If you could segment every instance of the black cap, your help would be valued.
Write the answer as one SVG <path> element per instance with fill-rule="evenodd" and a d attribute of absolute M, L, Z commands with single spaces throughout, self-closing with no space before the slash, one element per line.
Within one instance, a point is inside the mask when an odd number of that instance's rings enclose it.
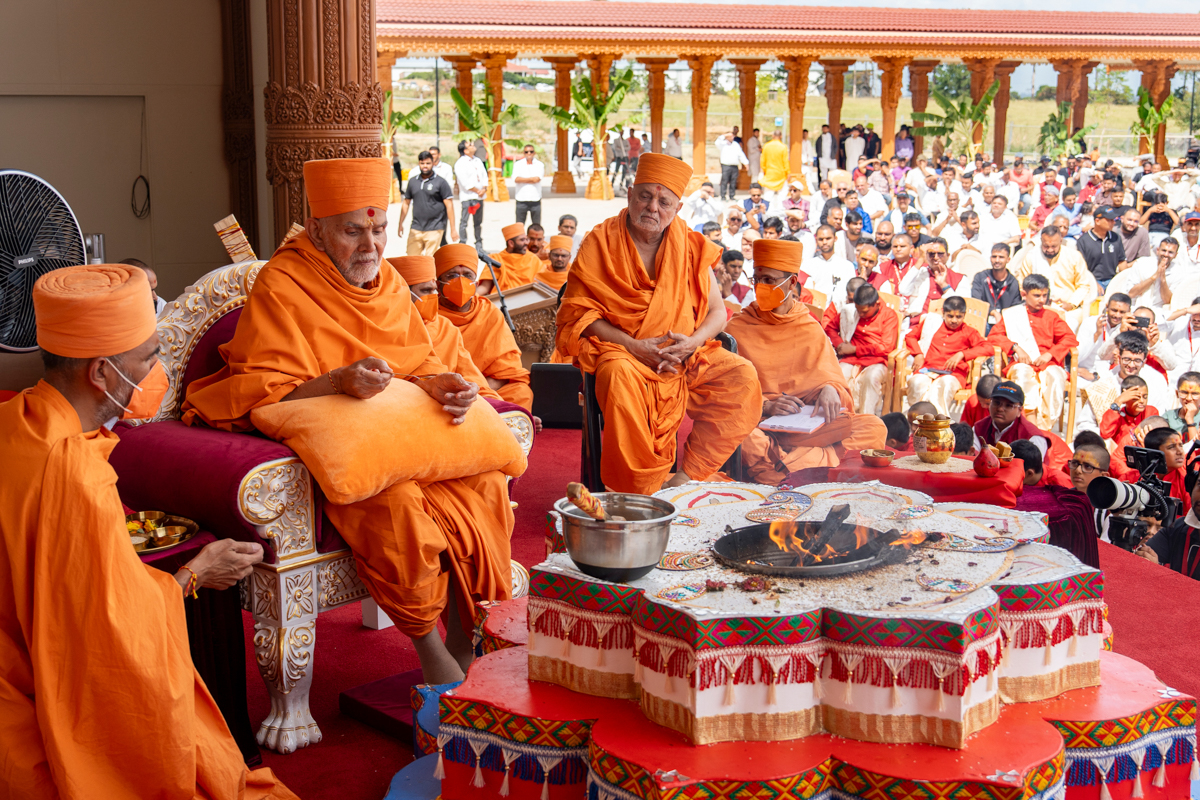
<path fill-rule="evenodd" d="M 1019 406 L 1023 406 L 1025 401 L 1024 393 L 1021 387 L 1017 383 L 1010 381 L 1004 381 L 994 386 L 992 392 L 991 399 L 1005 399 Z"/>
<path fill-rule="evenodd" d="M 1114 221 L 1118 218 L 1118 214 L 1117 210 L 1111 206 L 1104 206 L 1097 211 L 1095 215 L 1109 221 Z"/>

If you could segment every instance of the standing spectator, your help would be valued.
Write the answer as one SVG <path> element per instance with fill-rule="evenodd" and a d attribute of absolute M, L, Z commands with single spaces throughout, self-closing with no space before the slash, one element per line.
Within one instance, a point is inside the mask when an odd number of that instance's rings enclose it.
<path fill-rule="evenodd" d="M 402 166 L 399 154 L 399 142 L 397 138 L 398 134 L 392 136 L 391 147 L 391 158 L 393 170 L 397 181 L 401 185 L 403 185 L 403 177 Z"/>
<path fill-rule="evenodd" d="M 1144 218 L 1134 209 L 1129 209 L 1120 215 L 1120 224 L 1115 228 L 1121 238 L 1125 251 L 1126 261 L 1131 263 L 1137 259 L 1147 257 L 1151 255 L 1159 242 L 1168 235 L 1172 226 L 1172 217 L 1166 217 L 1166 233 L 1151 240 L 1150 232 L 1145 226 Z M 1151 206 L 1146 213 L 1148 218 L 1156 206 Z"/>
<path fill-rule="evenodd" d="M 748 169 L 751 181 L 757 181 L 761 166 L 761 156 L 763 147 L 760 135 L 760 129 L 754 128 L 750 136 L 745 143 L 745 150 L 749 164 Z"/>
<path fill-rule="evenodd" d="M 679 129 L 675 127 L 666 138 L 664 150 L 666 155 L 682 160 L 683 156 L 681 135 Z"/>
<path fill-rule="evenodd" d="M 822 125 L 822 132 L 818 138 L 816 146 L 820 180 L 824 181 L 828 176 L 829 171 L 837 167 L 837 142 L 828 125 Z"/>
<path fill-rule="evenodd" d="M 447 184 L 453 188 L 455 184 L 454 170 L 449 164 L 442 160 L 440 148 L 436 146 L 430 146 L 427 151 L 431 154 L 433 166 L 433 172 L 447 182 Z"/>
<path fill-rule="evenodd" d="M 454 168 L 461 208 L 461 217 L 458 236 L 459 240 L 466 244 L 468 219 L 473 219 L 476 248 L 480 247 L 482 243 L 483 201 L 488 189 L 488 175 L 485 165 L 475 156 L 476 148 L 474 143 L 465 140 L 458 143 L 458 149 L 460 156 Z"/>
<path fill-rule="evenodd" d="M 717 137 L 715 144 L 718 150 L 721 173 L 719 192 L 719 199 L 724 200 L 734 200 L 738 180 L 739 166 L 748 166 L 749 162 L 740 145 L 735 141 L 733 132 L 729 132 Z"/>
<path fill-rule="evenodd" d="M 1079 237 L 1077 247 L 1092 274 L 1103 291 L 1114 276 L 1128 266 L 1122 239 L 1113 229 L 1117 216 L 1116 209 L 1106 205 L 1095 213 L 1093 228 Z"/>
<path fill-rule="evenodd" d="M 864 141 L 864 154 L 869 159 L 875 159 L 879 157 L 881 150 L 881 140 L 878 134 L 875 133 L 873 123 L 866 124 L 866 130 L 863 135 Z"/>
<path fill-rule="evenodd" d="M 403 191 L 397 235 L 403 236 L 404 221 L 411 206 L 413 215 L 407 246 L 407 256 L 432 256 L 440 246 L 450 221 L 454 218 L 453 193 L 449 184 L 434 172 L 432 154 L 428 151 L 423 151 L 418 154 L 419 173 L 411 176 Z M 450 231 L 451 241 L 457 241 L 458 237 L 451 226 Z"/>
<path fill-rule="evenodd" d="M 915 144 L 910 135 L 910 130 L 908 125 L 902 125 L 898 133 L 895 138 L 894 152 L 897 157 L 905 159 L 906 162 L 911 160 L 914 154 Z"/>
<path fill-rule="evenodd" d="M 856 167 L 859 157 L 864 155 L 866 148 L 866 140 L 862 137 L 860 126 L 856 126 L 850 129 L 849 135 L 844 144 L 845 156 L 845 164 L 847 169 L 852 169 Z"/>
<path fill-rule="evenodd" d="M 629 165 L 629 169 L 632 173 L 636 173 L 639 158 L 642 151 L 642 142 L 637 136 L 635 131 L 631 128 L 629 132 L 629 136 L 627 141 Z"/>
<path fill-rule="evenodd" d="M 608 170 L 612 180 L 616 182 L 620 180 L 622 176 L 628 173 L 628 143 L 623 137 L 621 129 L 617 127 L 611 134 L 611 146 L 613 156 Z"/>
<path fill-rule="evenodd" d="M 513 177 L 516 184 L 515 200 L 516 222 L 524 225 L 527 214 L 534 225 L 541 226 L 542 181 L 545 175 L 545 166 L 535 155 L 534 146 L 526 144 L 523 149 L 523 158 L 513 163 Z"/>

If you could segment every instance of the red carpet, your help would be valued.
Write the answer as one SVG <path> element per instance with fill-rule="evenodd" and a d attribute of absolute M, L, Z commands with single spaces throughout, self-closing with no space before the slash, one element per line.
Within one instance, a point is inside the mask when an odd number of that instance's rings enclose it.
<path fill-rule="evenodd" d="M 383 797 L 394 774 L 413 759 L 407 742 L 400 742 L 338 713 L 338 695 L 341 690 L 417 667 L 417 657 L 406 639 L 394 629 L 374 631 L 362 627 L 360 605 L 353 604 L 318 616 L 316 666 L 311 695 L 311 710 L 324 735 L 322 743 L 285 756 L 263 750 L 263 761 L 304 800 L 327 798 L 376 800 Z M 1115 650 L 1148 664 L 1166 684 L 1193 695 L 1200 694 L 1200 647 L 1194 628 L 1200 601 L 1200 584 L 1103 544 L 1101 550 L 1111 622 L 1115 630 Z M 566 482 L 579 479 L 579 430 L 545 430 L 537 436 L 528 472 L 515 484 L 513 498 L 519 503 L 511 549 L 515 559 L 529 567 L 544 559 L 545 514 L 564 493 Z M 248 680 L 250 718 L 256 725 L 270 710 L 266 691 L 253 660 L 253 626 L 247 615 Z"/>

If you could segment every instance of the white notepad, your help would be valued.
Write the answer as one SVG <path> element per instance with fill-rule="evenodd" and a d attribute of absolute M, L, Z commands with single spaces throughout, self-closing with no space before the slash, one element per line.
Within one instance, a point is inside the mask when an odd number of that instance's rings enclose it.
<path fill-rule="evenodd" d="M 826 421 L 823 415 L 818 413 L 815 406 L 805 406 L 799 413 L 770 417 L 761 421 L 758 426 L 761 429 L 771 431 L 799 433 L 811 433 L 823 425 Z"/>

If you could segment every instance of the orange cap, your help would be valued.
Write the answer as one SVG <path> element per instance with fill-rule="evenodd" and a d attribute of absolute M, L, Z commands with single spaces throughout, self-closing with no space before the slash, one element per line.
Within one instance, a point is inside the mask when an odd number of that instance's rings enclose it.
<path fill-rule="evenodd" d="M 664 154 L 648 153 L 639 157 L 634 184 L 654 183 L 662 185 L 679 197 L 683 197 L 688 184 L 693 175 L 693 169 L 679 159 Z"/>
<path fill-rule="evenodd" d="M 479 266 L 479 257 L 477 251 L 469 245 L 459 243 L 443 245 L 435 253 L 434 257 L 436 272 L 438 276 L 457 266 L 466 266 L 472 270 L 478 272 Z"/>
<path fill-rule="evenodd" d="M 550 238 L 548 250 L 561 249 L 571 252 L 574 243 L 572 237 L 561 235 L 554 235 Z"/>
<path fill-rule="evenodd" d="M 506 242 L 520 236 L 525 235 L 526 231 L 523 225 L 519 223 L 514 223 L 502 228 L 502 234 Z"/>
<path fill-rule="evenodd" d="M 434 280 L 436 276 L 435 269 L 435 259 L 431 256 L 417 256 L 392 257 L 386 259 L 397 271 L 409 286 L 412 286 Z"/>
<path fill-rule="evenodd" d="M 60 356 L 72 358 L 88 358 L 119 355 L 140 346 L 154 334 L 156 327 L 154 305 L 147 276 L 140 268 L 123 265 L 100 264 L 66 267 L 51 271 L 37 280 L 32 293 L 37 329 L 37 342 L 42 349 Z"/>
<path fill-rule="evenodd" d="M 303 166 L 305 190 L 313 218 L 320 218 L 334 216 L 368 207 L 387 210 L 393 173 L 391 163 L 383 158 L 345 158 L 308 161 Z"/>
<path fill-rule="evenodd" d="M 767 268 L 793 274 L 798 273 L 803 254 L 803 243 L 796 241 L 790 241 L 778 239 L 756 239 L 753 243 L 753 254 L 754 266 Z"/>

